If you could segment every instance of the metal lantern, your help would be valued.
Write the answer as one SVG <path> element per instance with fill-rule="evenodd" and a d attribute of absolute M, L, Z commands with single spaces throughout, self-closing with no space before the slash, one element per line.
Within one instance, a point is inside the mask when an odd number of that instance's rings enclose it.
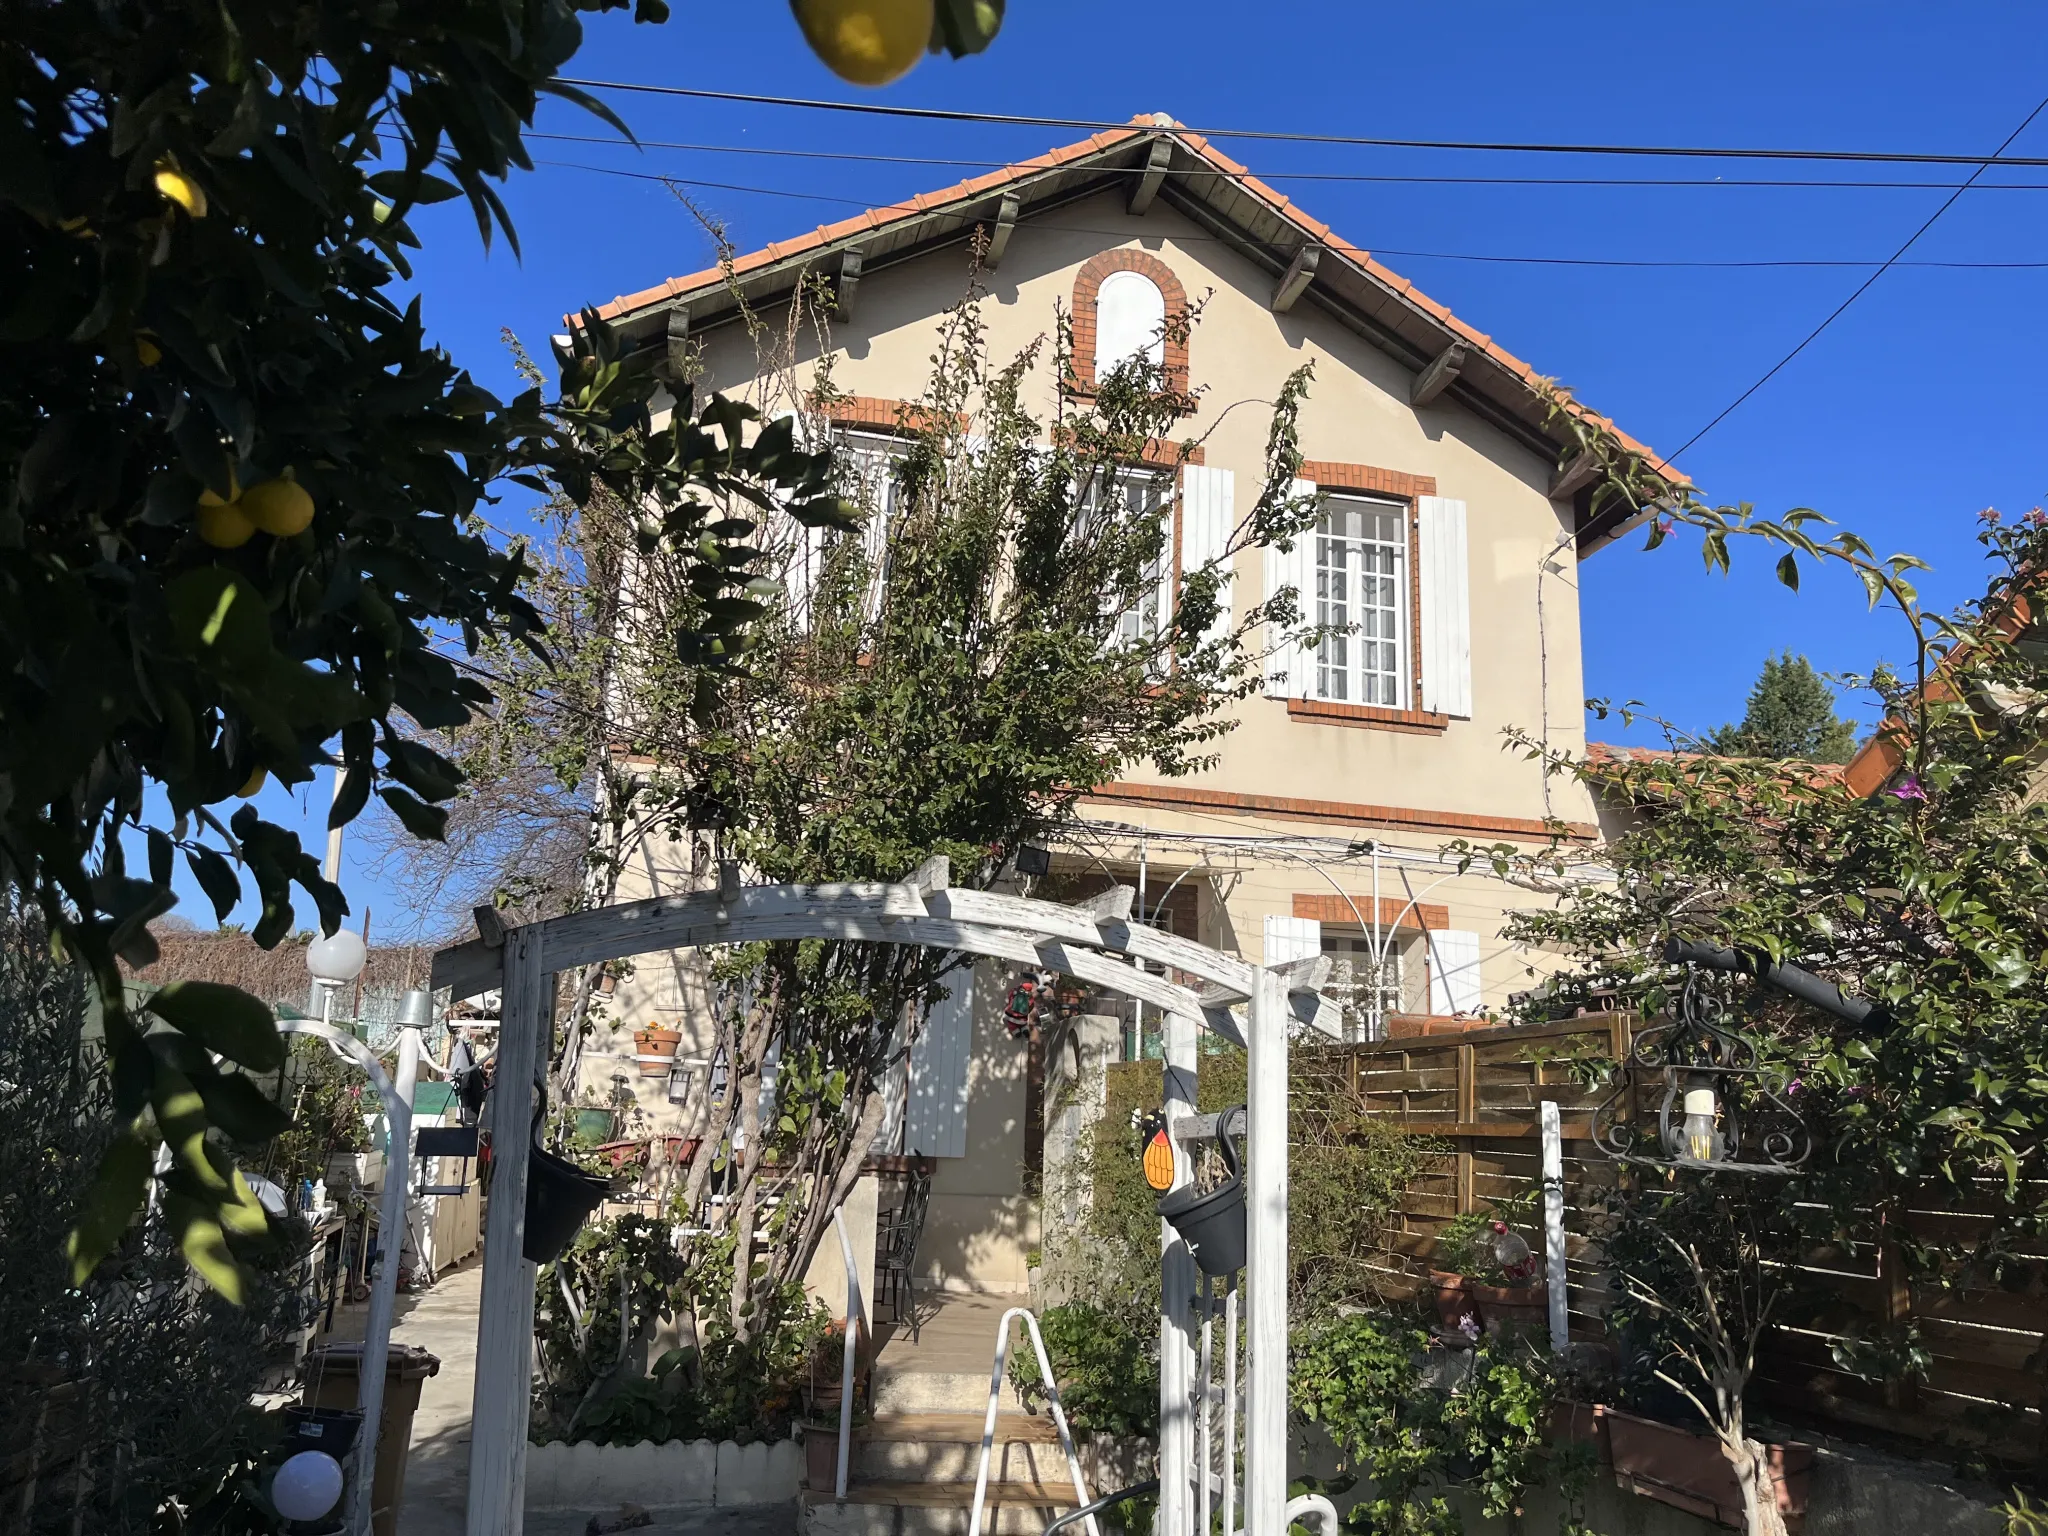
<path fill-rule="evenodd" d="M 1594 1111 L 1592 1137 L 1605 1154 L 1624 1163 L 1747 1174 L 1791 1174 L 1804 1165 L 1812 1150 L 1811 1135 L 1759 1065 L 1752 1045 L 1714 1022 L 1714 1003 L 1696 970 L 1689 966 L 1672 1021 L 1640 1032 L 1622 1065 L 1617 1090 Z M 1654 1141 L 1638 1111 L 1646 1098 L 1655 1097 L 1658 1104 Z M 1745 1160 L 1744 1152 L 1753 1146 L 1757 1160 Z"/>

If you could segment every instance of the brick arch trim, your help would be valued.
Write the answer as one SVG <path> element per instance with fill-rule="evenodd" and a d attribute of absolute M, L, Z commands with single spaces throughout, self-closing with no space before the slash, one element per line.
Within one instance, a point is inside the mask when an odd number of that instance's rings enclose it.
<path fill-rule="evenodd" d="M 1159 289 L 1164 300 L 1169 332 L 1164 347 L 1164 365 L 1169 389 L 1183 393 L 1188 389 L 1189 357 L 1184 327 L 1189 308 L 1185 289 L 1170 267 L 1157 257 L 1143 250 L 1119 249 L 1098 253 L 1079 268 L 1073 295 L 1073 330 L 1072 387 L 1086 394 L 1096 390 L 1095 361 L 1099 291 L 1104 280 L 1113 272 L 1132 271 L 1149 278 Z"/>

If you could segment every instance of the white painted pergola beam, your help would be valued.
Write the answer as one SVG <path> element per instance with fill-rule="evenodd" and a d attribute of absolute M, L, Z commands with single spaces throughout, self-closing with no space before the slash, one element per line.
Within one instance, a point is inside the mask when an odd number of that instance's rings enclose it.
<path fill-rule="evenodd" d="M 1002 893 L 949 889 L 925 890 L 910 883 L 756 886 L 658 897 L 540 923 L 549 971 L 564 970 L 630 953 L 817 936 L 945 947 L 1058 971 L 1200 1020 L 1218 1034 L 1242 1046 L 1244 1033 L 1228 1008 L 1249 998 L 1255 969 L 1245 961 L 1121 918 L 1094 916 L 1081 909 Z M 451 989 L 458 1000 L 499 984 L 502 951 L 481 938 L 436 954 L 431 985 Z M 1311 961 L 1288 972 L 1298 1020 L 1341 1039 L 1338 1012 L 1318 997 L 1323 975 Z M 1208 982 L 1201 993 L 1113 960 L 1111 954 L 1162 965 Z"/>

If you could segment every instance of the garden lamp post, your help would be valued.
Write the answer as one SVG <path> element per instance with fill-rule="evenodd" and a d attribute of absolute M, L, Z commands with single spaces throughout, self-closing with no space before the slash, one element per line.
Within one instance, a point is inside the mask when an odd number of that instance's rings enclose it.
<path fill-rule="evenodd" d="M 361 975 L 367 960 L 367 945 L 361 936 L 344 928 L 339 928 L 332 934 L 316 937 L 308 947 L 306 958 L 308 969 L 315 982 L 322 990 L 322 1021 L 331 1024 L 332 1004 L 335 992 Z"/>
<path fill-rule="evenodd" d="M 362 1421 L 357 1439 L 351 1507 L 344 1528 L 354 1536 L 366 1536 L 370 1530 L 373 1483 L 399 1263 L 406 1218 L 413 1098 L 421 1052 L 419 1029 L 407 1026 L 399 1031 L 397 1073 L 395 1081 L 371 1050 L 352 1033 L 327 1023 L 304 1020 L 279 1020 L 279 1031 L 316 1036 L 367 1073 L 383 1104 L 387 1126 L 384 1178 L 379 1211 L 379 1252 L 366 1321 L 357 1399 Z"/>

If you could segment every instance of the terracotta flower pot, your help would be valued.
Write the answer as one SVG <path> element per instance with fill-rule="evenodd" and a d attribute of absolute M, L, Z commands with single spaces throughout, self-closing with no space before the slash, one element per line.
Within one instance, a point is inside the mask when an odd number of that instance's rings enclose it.
<path fill-rule="evenodd" d="M 658 1025 L 649 1025 L 633 1033 L 637 1055 L 668 1058 L 662 1061 L 642 1061 L 638 1063 L 642 1076 L 667 1076 L 681 1041 L 681 1031 Z"/>
<path fill-rule="evenodd" d="M 1599 1405 L 1571 1400 L 1559 1400 L 1550 1404 L 1547 1414 L 1547 1437 L 1553 1445 L 1585 1444 L 1592 1448 L 1596 1464 L 1604 1467 L 1613 1464 L 1606 1417 L 1608 1411 Z"/>
<path fill-rule="evenodd" d="M 1446 1329 L 1458 1329 L 1466 1317 L 1478 1318 L 1478 1309 L 1468 1289 L 1465 1277 L 1456 1273 L 1432 1270 L 1431 1279 L 1435 1287 L 1435 1303 L 1440 1320 Z"/>
<path fill-rule="evenodd" d="M 1546 1283 L 1530 1287 L 1514 1287 L 1485 1285 L 1467 1278 L 1465 1290 L 1476 1302 L 1488 1333 L 1497 1335 L 1519 1330 L 1548 1327 L 1548 1289 Z"/>
<path fill-rule="evenodd" d="M 1740 1528 L 1743 1522 L 1743 1501 L 1735 1473 L 1715 1437 L 1603 1406 L 1598 1412 L 1606 1425 L 1617 1479 L 1633 1491 L 1704 1518 Z M 1794 1442 L 1767 1446 L 1779 1511 L 1789 1518 L 1806 1514 L 1813 1447 Z"/>
<path fill-rule="evenodd" d="M 836 1488 L 838 1433 L 837 1425 L 806 1421 L 801 1426 L 805 1460 L 805 1484 L 813 1490 L 830 1492 Z"/>

